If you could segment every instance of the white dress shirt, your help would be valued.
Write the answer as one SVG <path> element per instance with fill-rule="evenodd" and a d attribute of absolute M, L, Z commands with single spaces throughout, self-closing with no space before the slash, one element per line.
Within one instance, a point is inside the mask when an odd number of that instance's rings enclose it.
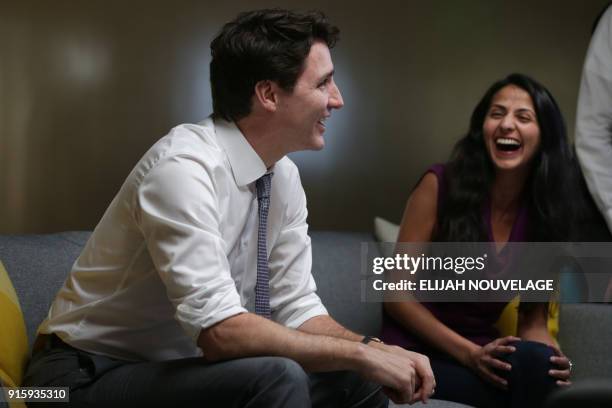
<path fill-rule="evenodd" d="M 577 109 L 575 136 L 577 153 L 589 189 L 596 203 L 607 222 L 609 228 L 612 232 L 612 7 L 609 7 L 603 15 L 593 35 L 587 54 L 583 70 Z"/>
<path fill-rule="evenodd" d="M 94 231 L 51 307 L 47 318 L 40 327 L 40 333 L 55 333 L 67 343 L 84 350 L 126 360 L 165 360 L 203 355 L 196 343 L 200 331 L 234 315 L 254 310 L 257 252 L 258 205 L 254 182 L 267 171 L 264 163 L 233 123 L 208 119 L 198 125 L 187 124 L 176 127 L 149 150 L 131 172 Z M 310 318 L 327 313 L 315 291 L 316 287 L 311 274 L 311 244 L 307 233 L 305 196 L 296 166 L 286 156 L 274 165 L 267 233 L 270 273 L 270 300 L 273 320 L 294 329 Z"/>

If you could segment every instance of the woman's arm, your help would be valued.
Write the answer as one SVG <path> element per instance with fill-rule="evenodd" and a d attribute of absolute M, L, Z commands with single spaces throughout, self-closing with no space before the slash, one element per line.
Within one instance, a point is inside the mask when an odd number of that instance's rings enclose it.
<path fill-rule="evenodd" d="M 387 302 L 384 306 L 387 313 L 395 319 L 401 326 L 417 335 L 429 344 L 449 354 L 465 365 L 469 365 L 470 355 L 480 347 L 457 333 L 441 322 L 419 303 L 415 302 Z M 430 242 L 436 224 L 437 216 L 438 182 L 436 175 L 432 173 L 427 173 L 415 189 L 408 200 L 403 216 L 398 237 L 398 243 L 407 242 Z"/>
<path fill-rule="evenodd" d="M 472 369 L 485 380 L 502 389 L 507 389 L 507 381 L 496 374 L 495 369 L 507 371 L 511 369 L 511 365 L 501 360 L 499 356 L 515 351 L 511 343 L 520 339 L 512 336 L 497 339 L 483 347 L 474 343 L 456 332 L 437 319 L 429 310 L 416 301 L 410 302 L 385 302 L 385 309 L 401 326 L 417 335 L 430 345 L 450 355 L 462 364 Z M 434 174 L 427 173 L 412 194 L 408 201 L 402 221 L 398 238 L 398 242 L 427 242 L 431 240 L 437 217 L 438 180 Z"/>

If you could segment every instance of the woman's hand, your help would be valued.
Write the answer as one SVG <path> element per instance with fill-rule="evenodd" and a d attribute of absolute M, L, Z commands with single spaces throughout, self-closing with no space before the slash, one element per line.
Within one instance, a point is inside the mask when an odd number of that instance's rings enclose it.
<path fill-rule="evenodd" d="M 511 371 L 511 364 L 499 359 L 499 357 L 516 351 L 515 347 L 510 344 L 513 342 L 520 341 L 520 337 L 508 336 L 507 337 L 499 338 L 481 347 L 475 349 L 469 354 L 468 364 L 478 375 L 488 382 L 499 388 L 506 390 L 508 385 L 506 380 L 495 374 L 495 370 Z"/>
<path fill-rule="evenodd" d="M 572 384 L 569 380 L 571 375 L 571 362 L 562 352 L 556 345 L 549 346 L 554 349 L 556 355 L 550 357 L 550 362 L 554 364 L 560 369 L 553 369 L 549 370 L 549 375 L 556 379 L 556 384 L 560 386 L 568 386 Z"/>
<path fill-rule="evenodd" d="M 553 349 L 556 355 L 550 357 L 550 362 L 559 368 L 549 370 L 549 375 L 555 378 L 557 385 L 562 386 L 567 386 L 571 384 L 569 380 L 571 373 L 570 361 L 561 351 L 545 326 L 540 325 L 540 326 L 529 327 L 520 333 L 522 339 L 526 340 L 539 342 L 545 344 Z"/>

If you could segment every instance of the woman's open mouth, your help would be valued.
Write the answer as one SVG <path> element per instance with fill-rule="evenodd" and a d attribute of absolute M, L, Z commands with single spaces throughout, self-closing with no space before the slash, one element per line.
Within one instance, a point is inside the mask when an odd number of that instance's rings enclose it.
<path fill-rule="evenodd" d="M 498 151 L 510 153 L 518 151 L 522 147 L 522 143 L 516 139 L 506 137 L 502 137 L 495 140 L 495 146 Z"/>

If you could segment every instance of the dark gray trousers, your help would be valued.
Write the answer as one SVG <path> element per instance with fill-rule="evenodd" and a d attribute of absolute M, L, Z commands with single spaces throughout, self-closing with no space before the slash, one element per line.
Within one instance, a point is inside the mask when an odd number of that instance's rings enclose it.
<path fill-rule="evenodd" d="M 70 388 L 70 403 L 35 403 L 36 407 L 53 406 L 57 407 L 132 406 L 205 407 L 237 408 L 316 407 L 387 407 L 388 402 L 378 385 L 365 381 L 355 373 L 348 371 L 308 374 L 294 360 L 278 357 L 264 357 L 244 358 L 216 363 L 207 363 L 201 358 L 191 358 L 159 362 L 147 362 L 133 363 L 85 352 L 69 346 L 56 338 L 51 345 L 34 353 L 25 375 L 23 386 L 65 386 Z"/>
<path fill-rule="evenodd" d="M 454 401 L 476 407 L 516 408 L 540 408 L 544 406 L 546 398 L 558 389 L 555 379 L 547 374 L 550 369 L 556 368 L 549 360 L 554 353 L 552 348 L 544 344 L 531 341 L 520 341 L 513 343 L 516 351 L 500 358 L 513 366 L 511 371 L 495 371 L 498 375 L 506 379 L 509 384 L 508 392 L 498 389 L 481 379 L 475 372 L 460 364 L 448 356 L 439 353 L 430 355 L 430 362 L 436 378 L 436 399 Z"/>

